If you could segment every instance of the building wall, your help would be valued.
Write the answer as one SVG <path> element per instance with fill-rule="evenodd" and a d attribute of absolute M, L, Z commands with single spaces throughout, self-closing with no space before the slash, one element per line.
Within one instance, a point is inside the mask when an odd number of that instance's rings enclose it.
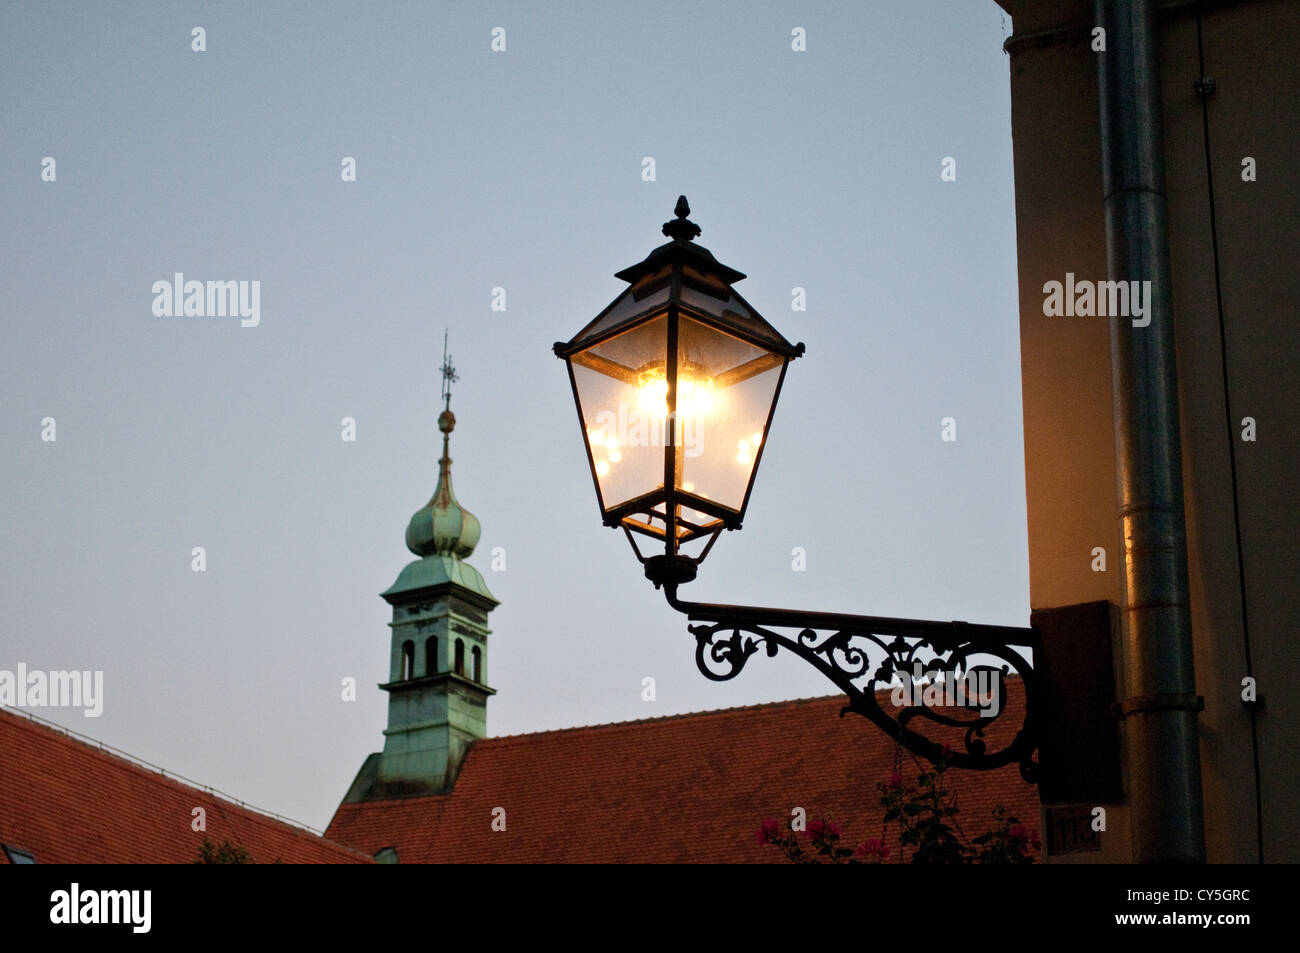
<path fill-rule="evenodd" d="M 1192 611 L 1197 687 L 1207 706 L 1200 719 L 1208 859 L 1213 863 L 1258 860 L 1251 716 L 1241 702 L 1241 681 L 1248 673 L 1235 535 L 1229 440 L 1235 450 L 1251 663 L 1268 707 L 1256 717 L 1266 861 L 1300 862 L 1300 814 L 1289 806 L 1300 779 L 1296 745 L 1300 716 L 1290 684 L 1298 668 L 1293 632 L 1300 609 L 1295 567 L 1300 560 L 1300 335 L 1300 284 L 1294 257 L 1300 246 L 1300 202 L 1293 168 L 1300 146 L 1300 1 L 1260 0 L 1240 3 L 1207 3 L 1203 21 L 1205 71 L 1218 85 L 1207 104 L 1229 383 L 1225 405 L 1201 100 L 1192 87 L 1199 74 L 1195 4 L 1168 3 L 1162 9 L 1158 37 L 1180 397 Z M 1016 29 L 1009 43 L 1015 168 L 1031 602 L 1035 609 L 1123 597 L 1107 318 L 1043 316 L 1044 282 L 1106 277 L 1096 59 L 1091 47 L 1092 3 L 1001 0 Z M 1255 417 L 1257 441 L 1242 441 L 1240 420 Z M 1257 182 L 1242 181 L 1242 158 L 1256 159 Z M 1093 571 L 1094 547 L 1106 548 L 1106 571 Z M 1121 850 L 1121 837 L 1112 837 L 1103 854 Z"/>

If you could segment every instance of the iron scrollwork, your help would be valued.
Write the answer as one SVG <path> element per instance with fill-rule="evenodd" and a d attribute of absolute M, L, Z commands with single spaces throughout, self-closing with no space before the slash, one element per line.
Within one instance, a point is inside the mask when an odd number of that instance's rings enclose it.
<path fill-rule="evenodd" d="M 1035 722 L 1036 680 L 1030 654 L 1038 642 L 1034 629 L 912 620 L 680 602 L 672 584 L 664 586 L 670 604 L 688 615 L 688 629 L 696 638 L 696 666 L 709 680 L 726 681 L 736 677 L 761 647 L 773 658 L 784 648 L 815 667 L 847 695 L 843 714 L 852 711 L 867 718 L 909 750 L 934 762 L 943 757 L 952 767 L 985 770 L 1016 763 L 1024 780 L 1037 781 Z M 1010 742 L 990 746 L 988 729 L 1007 712 L 1007 691 L 1023 693 L 1023 722 Z M 918 731 L 928 723 L 964 731 L 960 749 L 954 750 Z"/>

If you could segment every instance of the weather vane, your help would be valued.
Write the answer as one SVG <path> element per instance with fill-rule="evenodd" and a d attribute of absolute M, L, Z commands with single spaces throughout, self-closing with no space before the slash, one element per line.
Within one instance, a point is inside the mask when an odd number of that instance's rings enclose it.
<path fill-rule="evenodd" d="M 444 360 L 440 369 L 443 379 L 443 386 L 442 395 L 446 410 L 449 410 L 451 391 L 451 385 L 459 379 L 447 349 L 448 345 L 448 331 L 444 330 Z"/>

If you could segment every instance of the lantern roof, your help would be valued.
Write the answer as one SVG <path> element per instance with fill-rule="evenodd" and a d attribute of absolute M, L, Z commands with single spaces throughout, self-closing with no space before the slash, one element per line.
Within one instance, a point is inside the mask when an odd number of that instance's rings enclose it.
<path fill-rule="evenodd" d="M 674 212 L 677 218 L 662 225 L 662 231 L 671 241 L 652 250 L 643 261 L 620 271 L 614 276 L 633 284 L 644 276 L 659 270 L 665 265 L 680 261 L 693 264 L 697 267 L 712 274 L 728 284 L 743 280 L 747 275 L 719 262 L 708 249 L 694 243 L 693 239 L 701 235 L 702 229 L 686 217 L 690 214 L 689 203 L 684 195 L 679 197 Z"/>
<path fill-rule="evenodd" d="M 662 312 L 670 304 L 677 305 L 680 311 L 749 342 L 788 357 L 801 356 L 805 346 L 792 344 L 731 287 L 734 283 L 744 279 L 747 275 L 718 261 L 708 249 L 693 242 L 702 229 L 687 218 L 691 211 L 685 196 L 680 196 L 674 211 L 677 218 L 662 225 L 663 234 L 672 240 L 652 250 L 643 261 L 617 272 L 615 276 L 631 285 L 568 342 L 557 342 L 553 350 L 563 358 L 618 333 L 654 313 Z"/>

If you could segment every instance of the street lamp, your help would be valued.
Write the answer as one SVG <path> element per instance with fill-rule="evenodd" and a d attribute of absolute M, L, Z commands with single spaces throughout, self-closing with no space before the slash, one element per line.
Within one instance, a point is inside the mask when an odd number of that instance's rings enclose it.
<path fill-rule="evenodd" d="M 915 753 L 959 767 L 990 769 L 1016 762 L 1027 781 L 1036 776 L 1033 710 L 1035 679 L 1028 653 L 1038 643 L 1033 629 L 684 602 L 677 598 L 678 586 L 692 580 L 722 530 L 740 529 L 789 363 L 804 354 L 804 344 L 792 344 L 731 287 L 746 276 L 722 263 L 693 241 L 701 232 L 683 195 L 662 232 L 671 239 L 638 263 L 616 274 L 630 286 L 569 341 L 554 344 L 554 353 L 566 361 L 592 477 L 605 525 L 622 528 L 647 576 L 694 625 L 697 666 L 706 677 L 720 681 L 736 677 L 761 644 L 772 657 L 783 647 L 818 668 L 848 696 L 847 709 L 863 714 Z M 1013 738 L 989 744 L 989 730 L 1005 707 L 989 712 L 978 686 L 992 686 L 1001 700 L 1014 670 L 1025 697 L 1025 719 Z M 951 752 L 916 729 L 920 719 L 964 731 L 962 752 Z M 904 685 L 903 703 L 883 709 L 875 688 L 880 684 Z M 662 545 L 662 553 L 643 554 L 637 537 Z"/>
<path fill-rule="evenodd" d="M 555 353 L 567 363 L 597 496 L 606 525 L 622 526 L 651 579 L 687 581 L 722 529 L 739 529 L 743 519 L 787 365 L 805 349 L 788 341 L 731 287 L 746 276 L 718 262 L 707 250 L 691 241 L 701 230 L 687 219 L 690 209 L 683 195 L 663 233 L 672 239 L 638 263 L 616 274 L 630 286 L 569 342 L 555 344 Z M 635 542 L 638 535 L 663 544 L 664 553 L 647 559 Z M 698 555 L 688 556 L 682 547 L 701 540 Z"/>

